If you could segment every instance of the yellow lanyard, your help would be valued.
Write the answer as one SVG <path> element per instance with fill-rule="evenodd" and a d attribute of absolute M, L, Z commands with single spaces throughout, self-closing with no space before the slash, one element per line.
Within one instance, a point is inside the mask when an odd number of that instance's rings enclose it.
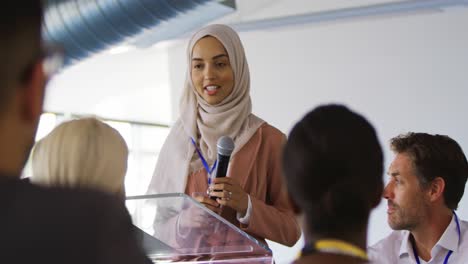
<path fill-rule="evenodd" d="M 350 243 L 341 240 L 331 239 L 323 239 L 315 242 L 315 249 L 318 251 L 322 252 L 335 253 L 353 256 L 356 257 L 366 260 L 368 260 L 368 256 L 364 250 Z"/>

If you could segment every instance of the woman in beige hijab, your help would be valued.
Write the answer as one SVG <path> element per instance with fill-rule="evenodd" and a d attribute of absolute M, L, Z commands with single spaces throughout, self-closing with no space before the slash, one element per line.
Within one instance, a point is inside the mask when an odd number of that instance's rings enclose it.
<path fill-rule="evenodd" d="M 210 191 L 210 195 L 218 198 L 213 200 L 206 196 L 195 197 L 198 201 L 250 234 L 262 240 L 267 239 L 290 246 L 295 244 L 299 237 L 300 231 L 292 212 L 289 196 L 284 186 L 281 174 L 280 160 L 282 147 L 285 142 L 285 135 L 258 117 L 251 113 L 250 84 L 250 74 L 243 47 L 239 37 L 233 29 L 224 25 L 209 25 L 195 33 L 190 40 L 187 52 L 188 68 L 184 90 L 180 105 L 180 116 L 174 125 L 161 151 L 152 180 L 147 193 L 169 193 L 180 192 L 190 195 Z M 235 148 L 232 154 L 227 177 L 214 179 L 209 186 L 208 180 L 217 156 L 217 140 L 222 136 L 229 136 L 234 140 Z"/>

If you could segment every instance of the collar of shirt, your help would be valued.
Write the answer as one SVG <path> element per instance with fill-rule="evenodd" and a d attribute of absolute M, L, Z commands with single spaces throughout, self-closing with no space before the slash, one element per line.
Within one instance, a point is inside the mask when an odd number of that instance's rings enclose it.
<path fill-rule="evenodd" d="M 436 251 L 433 251 L 438 247 L 446 249 L 446 251 L 452 250 L 455 254 L 458 250 L 459 242 L 459 235 L 457 229 L 457 225 L 454 218 L 456 217 L 452 216 L 452 220 L 444 232 L 439 240 L 436 244 L 431 251 L 431 255 L 434 257 Z M 404 232 L 399 252 L 400 258 L 405 254 L 413 255 L 413 249 L 411 243 L 409 239 L 410 233 L 409 231 L 402 231 Z"/>
<path fill-rule="evenodd" d="M 402 237 L 402 241 L 400 246 L 399 255 L 400 259 L 404 254 L 410 254 L 410 252 L 412 252 L 411 242 L 410 244 L 409 238 L 410 232 L 406 230 L 402 231 L 403 235 Z"/>

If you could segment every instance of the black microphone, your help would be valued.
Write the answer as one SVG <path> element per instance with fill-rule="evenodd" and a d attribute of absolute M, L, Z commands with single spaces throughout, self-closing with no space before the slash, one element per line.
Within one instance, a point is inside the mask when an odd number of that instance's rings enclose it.
<path fill-rule="evenodd" d="M 218 178 L 226 176 L 230 158 L 235 146 L 233 140 L 229 137 L 227 136 L 223 136 L 217 140 L 217 163 L 214 175 L 214 178 Z M 210 197 L 215 200 L 217 198 L 215 197 Z"/>
<path fill-rule="evenodd" d="M 220 138 L 219 138 L 217 142 L 217 164 L 214 176 L 215 178 L 224 177 L 226 176 L 230 158 L 232 152 L 233 152 L 234 148 L 234 144 L 233 140 L 229 137 L 228 136 L 224 136 Z"/>

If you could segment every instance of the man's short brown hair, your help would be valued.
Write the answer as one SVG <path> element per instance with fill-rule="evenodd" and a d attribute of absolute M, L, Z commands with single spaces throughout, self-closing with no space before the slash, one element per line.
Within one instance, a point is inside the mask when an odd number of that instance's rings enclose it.
<path fill-rule="evenodd" d="M 443 194 L 446 206 L 453 210 L 457 209 L 459 202 L 463 195 L 468 175 L 468 165 L 467 160 L 461 148 L 457 142 L 449 137 L 444 135 L 432 135 L 425 133 L 411 133 L 403 134 L 391 139 L 390 143 L 392 150 L 396 153 L 405 153 L 409 155 L 412 160 L 415 173 L 418 178 L 420 184 L 424 187 L 437 177 L 443 178 L 445 182 L 445 189 Z"/>

